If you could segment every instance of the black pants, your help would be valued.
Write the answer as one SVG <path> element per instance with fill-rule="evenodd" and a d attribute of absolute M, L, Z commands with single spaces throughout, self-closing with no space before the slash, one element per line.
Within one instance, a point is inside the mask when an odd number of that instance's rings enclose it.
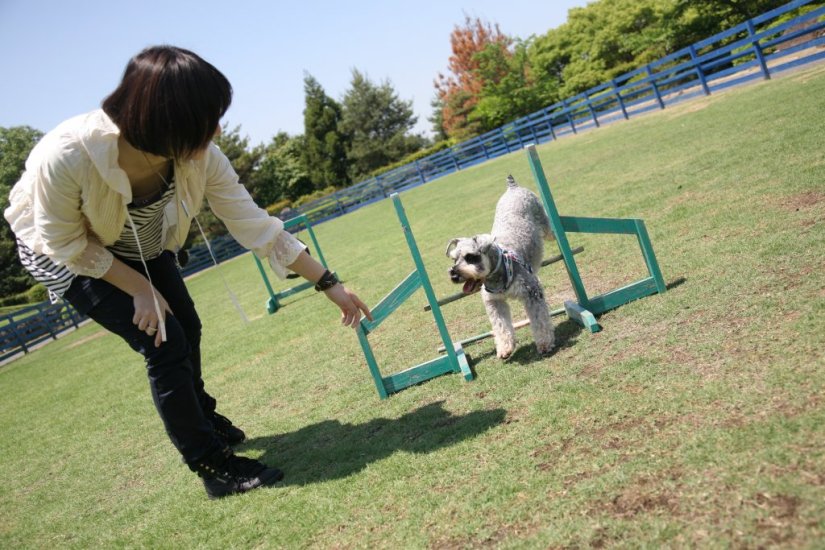
<path fill-rule="evenodd" d="M 164 252 L 160 257 L 146 261 L 154 286 L 166 300 L 174 313 L 166 316 L 167 341 L 156 348 L 154 344 L 155 337 L 148 335 L 133 323 L 134 306 L 132 297 L 103 280 L 80 276 L 76 278 L 63 297 L 106 329 L 122 338 L 145 359 L 151 394 L 170 439 L 188 464 L 194 462 L 224 446 L 215 434 L 210 419 L 217 402 L 205 390 L 201 372 L 200 344 L 201 334 L 201 323 L 193 303 L 175 263 L 172 252 Z M 141 263 L 120 259 L 141 273 L 145 272 Z"/>

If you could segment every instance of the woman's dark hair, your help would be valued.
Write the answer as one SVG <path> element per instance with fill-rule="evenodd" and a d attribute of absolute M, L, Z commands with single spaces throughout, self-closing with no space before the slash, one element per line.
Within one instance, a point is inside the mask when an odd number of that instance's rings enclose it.
<path fill-rule="evenodd" d="M 214 135 L 220 120 L 231 104 L 232 88 L 225 76 L 212 65 L 193 52 L 180 48 L 162 45 L 146 48 L 129 61 L 120 84 L 102 103 L 103 110 L 119 128 L 123 137 L 135 148 L 156 155 L 182 159 L 207 146 Z"/>

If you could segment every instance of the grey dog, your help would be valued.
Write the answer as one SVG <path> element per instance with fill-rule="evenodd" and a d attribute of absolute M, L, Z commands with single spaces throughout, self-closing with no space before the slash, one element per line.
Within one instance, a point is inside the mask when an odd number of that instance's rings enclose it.
<path fill-rule="evenodd" d="M 481 296 L 491 323 L 498 358 L 506 359 L 514 352 L 516 340 L 508 299 L 514 298 L 522 301 L 529 319 L 536 347 L 540 354 L 550 353 L 554 345 L 554 329 L 541 283 L 536 274 L 541 265 L 544 246 L 543 239 L 550 240 L 554 238 L 547 215 L 538 198 L 533 192 L 518 185 L 512 176 L 507 176 L 507 189 L 497 203 L 491 234 L 481 234 L 467 238 L 455 238 L 448 243 L 446 254 L 455 262 L 449 273 L 453 283 L 464 283 L 463 291 L 468 294 L 481 290 Z"/>

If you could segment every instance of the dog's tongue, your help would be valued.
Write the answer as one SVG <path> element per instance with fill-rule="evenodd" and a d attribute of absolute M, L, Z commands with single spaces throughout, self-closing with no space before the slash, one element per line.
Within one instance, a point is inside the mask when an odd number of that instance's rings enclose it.
<path fill-rule="evenodd" d="M 474 279 L 470 279 L 465 282 L 463 286 L 463 294 L 471 294 L 478 291 L 480 289 L 482 282 Z"/>

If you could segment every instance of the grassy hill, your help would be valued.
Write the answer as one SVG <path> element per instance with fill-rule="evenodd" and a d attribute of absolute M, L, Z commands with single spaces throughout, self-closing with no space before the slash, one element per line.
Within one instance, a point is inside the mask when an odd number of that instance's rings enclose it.
<path fill-rule="evenodd" d="M 245 429 L 250 438 L 238 452 L 280 466 L 287 474 L 281 486 L 215 502 L 207 501 L 197 478 L 180 462 L 153 408 L 141 359 L 115 338 L 92 324 L 0 369 L 0 545 L 4 547 L 435 547 L 738 546 L 818 547 L 825 536 L 825 130 L 823 120 L 825 65 L 722 93 L 539 147 L 539 152 L 562 215 L 644 218 L 670 291 L 629 304 L 600 317 L 604 332 L 589 334 L 563 318 L 556 318 L 559 349 L 550 357 L 538 357 L 527 331 L 519 331 L 520 345 L 509 362 L 499 361 L 489 340 L 467 348 L 478 379 L 445 376 L 379 401 L 354 333 L 340 326 L 334 306 L 312 291 L 290 297 L 274 316 L 265 314 L 265 289 L 248 254 L 187 280 L 204 322 L 203 356 L 207 387 L 219 398 L 219 410 Z M 403 193 L 404 205 L 438 295 L 453 294 L 443 249 L 450 238 L 487 231 L 507 174 L 534 188 L 525 152 L 517 152 Z M 373 305 L 413 269 L 391 202 L 383 201 L 315 228 L 328 262 L 366 302 Z M 381 368 L 391 373 L 435 357 L 440 340 L 419 292 L 383 324 L 372 339 Z M 571 245 L 586 247 L 577 259 L 588 289 L 596 294 L 640 278 L 645 270 L 635 241 L 620 236 L 571 236 Z M 456 340 L 490 330 L 479 298 L 475 297 L 444 306 L 447 323 Z M 553 308 L 573 295 L 560 263 L 540 272 Z M 224 279 L 238 296 L 251 322 L 243 324 L 224 291 Z"/>

